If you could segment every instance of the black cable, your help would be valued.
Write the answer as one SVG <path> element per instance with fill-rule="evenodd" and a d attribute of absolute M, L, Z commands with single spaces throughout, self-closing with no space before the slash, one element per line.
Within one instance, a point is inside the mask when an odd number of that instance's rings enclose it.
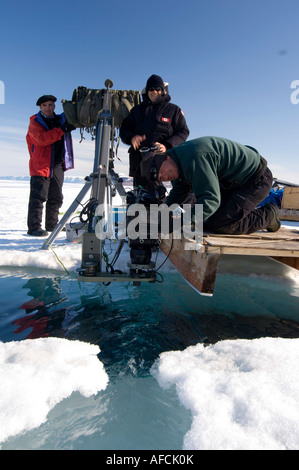
<path fill-rule="evenodd" d="M 156 274 L 157 272 L 157 271 L 161 269 L 161 268 L 169 258 L 171 252 L 173 247 L 173 235 L 172 233 L 172 237 L 171 246 L 169 252 L 167 256 L 163 262 L 155 271 Z"/>
<path fill-rule="evenodd" d="M 86 224 L 87 222 L 91 222 L 93 217 L 94 217 L 95 211 L 95 206 L 97 202 L 95 198 L 92 198 L 88 200 L 85 205 L 84 205 L 79 217 L 81 223 L 82 223 Z M 86 216 L 86 219 L 83 218 L 83 216 Z"/>

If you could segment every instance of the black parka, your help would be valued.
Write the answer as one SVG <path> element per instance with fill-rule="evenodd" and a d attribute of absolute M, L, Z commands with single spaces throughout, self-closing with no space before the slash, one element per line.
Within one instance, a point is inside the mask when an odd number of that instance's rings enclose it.
<path fill-rule="evenodd" d="M 168 150 L 186 141 L 189 135 L 189 130 L 184 116 L 182 110 L 176 105 L 170 102 L 171 98 L 167 93 L 158 104 L 153 104 L 145 94 L 143 97 L 143 102 L 132 109 L 128 117 L 126 117 L 122 123 L 120 130 L 120 137 L 123 143 L 130 145 L 132 137 L 136 135 L 146 135 L 146 140 L 142 142 L 142 146 L 146 147 L 151 146 L 156 142 L 164 144 Z M 139 152 L 134 150 L 132 146 L 129 148 L 130 162 L 130 176 L 135 176 L 138 171 L 141 158 Z"/>

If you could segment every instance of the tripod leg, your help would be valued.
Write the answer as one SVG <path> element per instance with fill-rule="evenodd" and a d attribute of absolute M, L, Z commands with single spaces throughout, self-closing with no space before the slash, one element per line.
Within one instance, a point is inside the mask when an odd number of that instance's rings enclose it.
<path fill-rule="evenodd" d="M 67 222 L 83 199 L 92 185 L 93 181 L 92 179 L 91 179 L 86 182 L 84 186 L 79 193 L 77 197 L 73 202 L 64 215 L 53 231 L 44 243 L 42 247 L 42 249 L 48 249 L 49 247 L 54 241 Z"/>

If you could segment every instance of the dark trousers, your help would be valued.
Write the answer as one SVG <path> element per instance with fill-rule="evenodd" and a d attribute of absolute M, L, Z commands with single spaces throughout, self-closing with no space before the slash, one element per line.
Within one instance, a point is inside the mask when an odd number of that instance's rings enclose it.
<path fill-rule="evenodd" d="M 62 206 L 63 200 L 62 188 L 64 179 L 64 173 L 62 164 L 54 166 L 53 177 L 31 176 L 30 187 L 30 191 L 27 222 L 28 226 L 28 231 L 33 231 L 41 228 L 42 222 L 43 205 L 46 201 L 45 226 L 46 230 L 51 231 L 54 229 L 58 222 L 58 216 L 60 207 Z"/>
<path fill-rule="evenodd" d="M 217 233 L 238 234 L 249 234 L 265 228 L 270 224 L 271 218 L 271 213 L 266 206 L 258 207 L 259 204 L 266 198 L 270 191 L 272 186 L 272 173 L 267 167 L 262 176 L 257 179 L 253 178 L 242 186 L 233 190 L 221 190 L 221 203 L 218 209 L 204 224 L 204 230 Z"/>

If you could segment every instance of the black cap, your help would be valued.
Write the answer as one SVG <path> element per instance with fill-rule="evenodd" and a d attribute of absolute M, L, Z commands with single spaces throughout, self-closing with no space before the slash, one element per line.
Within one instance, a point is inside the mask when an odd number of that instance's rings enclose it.
<path fill-rule="evenodd" d="M 51 95 L 44 95 L 42 96 L 37 100 L 36 105 L 39 106 L 43 103 L 47 101 L 51 101 L 56 102 L 57 100 L 57 98 L 55 96 Z"/>
<path fill-rule="evenodd" d="M 151 75 L 147 81 L 146 86 L 146 92 L 148 92 L 150 88 L 156 88 L 158 87 L 164 89 L 164 83 L 161 77 L 157 75 Z"/>
<path fill-rule="evenodd" d="M 166 158 L 166 154 L 154 154 L 156 155 L 151 154 L 146 157 L 142 160 L 140 165 L 141 177 L 145 178 L 149 181 L 157 181 L 158 179 L 158 175 L 163 162 Z"/>

